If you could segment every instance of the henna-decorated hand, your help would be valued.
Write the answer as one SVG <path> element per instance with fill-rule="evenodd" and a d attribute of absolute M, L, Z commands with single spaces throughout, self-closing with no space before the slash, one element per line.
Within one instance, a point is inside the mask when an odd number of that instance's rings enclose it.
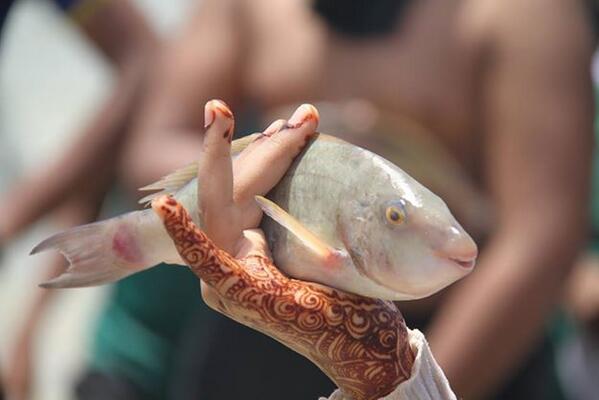
<path fill-rule="evenodd" d="M 210 126 L 207 130 L 198 175 L 204 185 L 199 197 L 199 204 L 203 219 L 203 231 L 194 225 L 186 210 L 170 196 L 159 197 L 151 205 L 162 219 L 182 258 L 202 281 L 202 296 L 208 305 L 227 316 L 272 337 L 313 361 L 340 387 L 346 396 L 358 400 L 377 399 L 388 394 L 410 376 L 414 357 L 408 343 L 408 334 L 402 315 L 392 302 L 361 297 L 317 284 L 301 281 L 284 276 L 272 263 L 263 233 L 257 229 L 242 229 L 258 225 L 261 215 L 257 205 L 250 206 L 248 202 L 254 195 L 266 193 L 282 176 L 309 136 L 314 133 L 319 118 L 313 106 L 301 106 L 288 122 L 278 121 L 265 131 L 265 135 L 253 144 L 236 159 L 233 166 L 228 155 L 233 116 L 224 103 L 207 103 L 206 119 Z M 253 218 L 248 226 L 248 214 Z"/>

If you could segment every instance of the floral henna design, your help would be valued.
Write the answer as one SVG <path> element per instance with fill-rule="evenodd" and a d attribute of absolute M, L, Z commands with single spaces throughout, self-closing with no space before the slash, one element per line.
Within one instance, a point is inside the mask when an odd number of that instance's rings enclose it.
<path fill-rule="evenodd" d="M 377 399 L 390 393 L 397 385 L 410 377 L 414 356 L 409 346 L 406 326 L 400 312 L 392 302 L 358 296 L 316 284 L 292 279 L 283 275 L 266 256 L 253 253 L 242 259 L 236 259 L 217 247 L 192 221 L 186 210 L 171 197 L 161 197 L 153 202 L 153 208 L 161 217 L 182 258 L 191 267 L 192 271 L 216 292 L 217 301 L 207 301 L 213 308 L 235 320 L 272 337 L 310 359 L 326 373 L 343 391 L 345 395 L 357 400 Z"/>

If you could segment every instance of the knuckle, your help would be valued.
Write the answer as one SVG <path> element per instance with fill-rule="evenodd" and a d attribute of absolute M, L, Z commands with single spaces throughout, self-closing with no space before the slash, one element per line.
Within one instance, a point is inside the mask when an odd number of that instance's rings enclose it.
<path fill-rule="evenodd" d="M 270 147 L 276 149 L 281 149 L 290 144 L 291 139 L 292 140 L 291 135 L 286 135 L 283 131 L 279 131 L 271 136 L 265 143 Z"/>

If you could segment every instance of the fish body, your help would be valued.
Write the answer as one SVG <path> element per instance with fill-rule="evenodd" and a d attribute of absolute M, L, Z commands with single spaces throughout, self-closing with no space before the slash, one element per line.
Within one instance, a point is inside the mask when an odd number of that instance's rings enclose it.
<path fill-rule="evenodd" d="M 443 201 L 395 165 L 374 153 L 331 136 L 319 134 L 304 149 L 281 180 L 266 197 L 257 200 L 268 216 L 263 218 L 261 227 L 264 231 L 276 265 L 285 273 L 295 278 L 316 282 L 366 296 L 395 300 L 405 300 L 426 297 L 459 279 L 471 271 L 477 254 L 476 245 L 454 218 Z M 112 219 L 74 228 L 51 237 L 36 247 L 33 252 L 54 248 L 62 252 L 71 264 L 64 274 L 42 285 L 46 287 L 82 287 L 114 281 L 162 262 L 183 264 L 175 247 L 159 219 L 151 209 L 129 213 Z M 198 182 L 193 166 L 170 175 L 145 189 L 160 189 L 175 196 L 201 226 L 197 205 Z M 144 198 L 152 199 L 157 194 Z"/>

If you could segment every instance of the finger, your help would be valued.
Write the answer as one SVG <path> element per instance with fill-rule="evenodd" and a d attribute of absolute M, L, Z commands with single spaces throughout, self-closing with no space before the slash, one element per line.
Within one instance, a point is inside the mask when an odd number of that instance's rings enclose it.
<path fill-rule="evenodd" d="M 198 208 L 201 215 L 203 229 L 215 242 L 219 246 L 230 252 L 233 243 L 241 234 L 240 224 L 236 222 L 238 214 L 233 211 L 233 176 L 230 151 L 234 125 L 233 114 L 226 104 L 219 100 L 211 100 L 205 104 L 205 122 L 206 130 L 198 166 L 198 178 L 202 188 L 198 192 Z"/>
<path fill-rule="evenodd" d="M 235 177 L 234 198 L 235 203 L 244 210 L 244 217 L 243 228 L 255 227 L 261 216 L 259 208 L 254 201 L 254 196 L 258 194 L 262 195 L 267 193 L 281 178 L 290 166 L 292 162 L 315 132 L 319 121 L 318 112 L 314 106 L 305 104 L 298 108 L 287 122 L 277 121 L 266 130 L 270 136 L 264 135 L 253 143 L 234 160 L 233 169 Z"/>

